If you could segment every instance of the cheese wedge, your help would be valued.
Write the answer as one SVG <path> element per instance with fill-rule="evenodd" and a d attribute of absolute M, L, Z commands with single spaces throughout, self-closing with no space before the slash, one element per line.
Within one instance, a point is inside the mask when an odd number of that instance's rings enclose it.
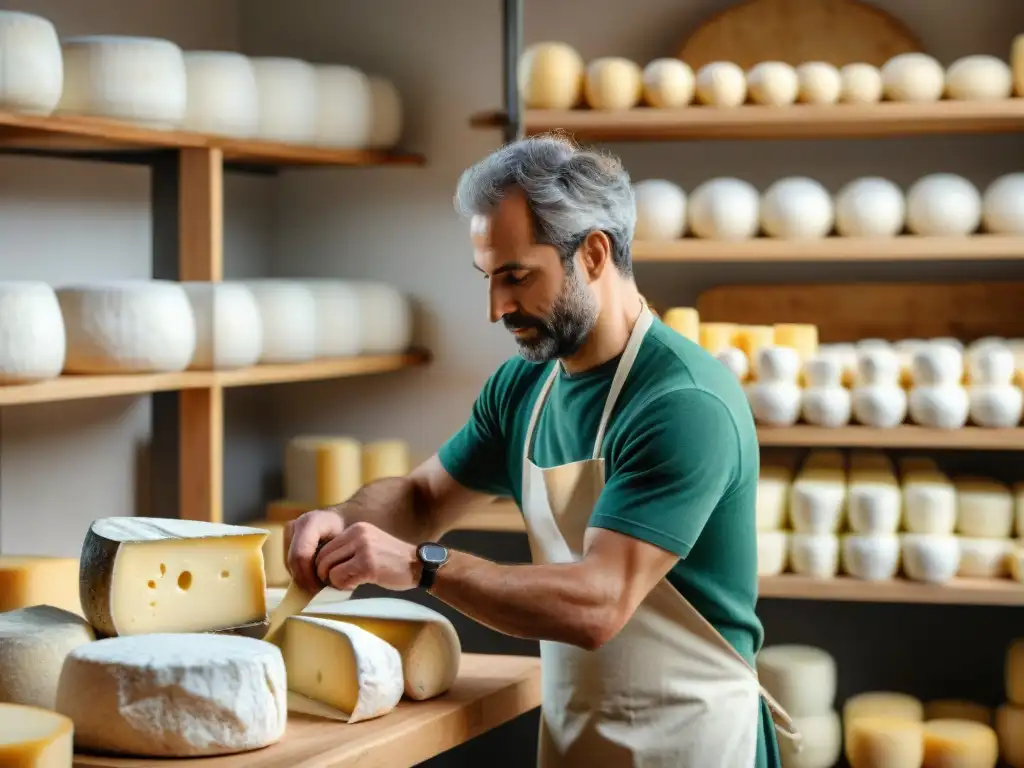
<path fill-rule="evenodd" d="M 67 768 L 72 765 L 74 748 L 73 740 L 74 732 L 73 722 L 65 716 L 41 708 L 12 704 L 0 704 L 0 765 L 21 768 Z"/>
<path fill-rule="evenodd" d="M 131 517 L 112 517 L 97 520 L 91 525 L 83 545 L 81 578 L 82 604 L 86 618 L 102 636 L 134 635 L 153 633 L 225 631 L 262 637 L 267 627 L 263 546 L 269 534 L 262 529 L 189 520 Z"/>

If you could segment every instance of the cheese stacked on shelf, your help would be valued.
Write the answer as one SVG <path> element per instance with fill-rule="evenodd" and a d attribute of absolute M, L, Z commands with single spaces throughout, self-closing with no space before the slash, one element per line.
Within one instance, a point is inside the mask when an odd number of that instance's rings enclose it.
<path fill-rule="evenodd" d="M 835 707 L 837 680 L 837 671 L 835 658 L 822 648 L 803 645 L 775 645 L 764 647 L 757 655 L 756 666 L 760 682 L 768 692 L 792 717 L 796 730 L 802 734 L 801 749 L 797 751 L 789 739 L 779 739 L 780 755 L 784 768 L 830 768 L 836 764 L 841 755 L 842 733 L 840 716 Z"/>
<path fill-rule="evenodd" d="M 1005 654 L 1004 674 L 1006 701 L 995 711 L 995 727 L 998 737 L 1002 759 L 1011 768 L 1024 768 L 1024 638 L 1018 638 L 1010 643 Z"/>
<path fill-rule="evenodd" d="M 877 765 L 894 768 L 921 768 L 924 756 L 924 707 L 921 701 L 907 694 L 893 691 L 867 691 L 852 696 L 845 701 L 842 710 L 842 726 L 844 733 L 845 754 L 851 768 L 872 768 Z"/>
<path fill-rule="evenodd" d="M 865 451 L 854 451 L 850 457 L 850 470 L 847 482 L 847 518 L 849 530 L 842 538 L 842 562 L 844 571 L 855 578 L 871 581 L 889 580 L 896 576 L 900 566 L 900 542 L 897 534 L 902 521 L 902 498 L 899 484 L 892 464 L 884 454 Z"/>
<path fill-rule="evenodd" d="M 791 467 L 780 464 L 774 464 L 762 459 L 757 488 L 756 506 L 757 552 L 758 561 L 757 570 L 759 576 L 774 576 L 784 572 L 788 568 L 789 546 L 788 516 L 789 496 L 792 479 Z"/>
<path fill-rule="evenodd" d="M 791 486 L 789 517 L 793 532 L 790 538 L 790 567 L 795 574 L 817 578 L 835 577 L 839 569 L 840 559 L 839 532 L 844 528 L 847 502 L 847 469 L 845 459 L 838 451 L 811 451 Z"/>

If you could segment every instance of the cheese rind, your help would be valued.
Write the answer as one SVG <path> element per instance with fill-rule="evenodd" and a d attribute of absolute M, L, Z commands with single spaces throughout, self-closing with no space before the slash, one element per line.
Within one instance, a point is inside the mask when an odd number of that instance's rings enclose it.
<path fill-rule="evenodd" d="M 16 768 L 65 768 L 72 765 L 74 754 L 74 723 L 66 716 L 41 708 L 0 702 L 0 765 Z"/>
<path fill-rule="evenodd" d="M 347 722 L 353 723 L 382 716 L 392 711 L 401 699 L 404 683 L 401 656 L 393 646 L 369 632 L 353 624 L 310 616 L 292 616 L 285 621 L 282 648 L 288 675 L 289 690 L 347 715 Z"/>
<path fill-rule="evenodd" d="M 0 612 L 42 604 L 58 607 L 84 616 L 79 593 L 79 560 L 74 558 L 16 555 L 0 555 Z"/>
<path fill-rule="evenodd" d="M 311 605 L 303 611 L 303 615 L 339 621 L 356 626 L 385 641 L 400 653 L 403 668 L 405 695 L 412 700 L 424 700 L 443 694 L 451 687 L 457 677 L 461 656 L 461 643 L 455 627 L 449 619 L 439 612 L 421 604 L 397 598 L 366 598 L 330 604 Z"/>
<path fill-rule="evenodd" d="M 188 520 L 133 517 L 111 517 L 93 521 L 82 548 L 80 591 L 84 615 L 100 635 L 110 636 L 173 632 L 235 631 L 262 637 L 267 625 L 263 547 L 269 533 L 264 529 Z"/>
<path fill-rule="evenodd" d="M 280 649 L 270 643 L 246 637 L 187 633 L 108 638 L 77 647 L 68 654 L 59 681 L 56 709 L 74 720 L 77 748 L 149 757 L 201 757 L 253 750 L 278 742 L 284 734 L 287 720 L 287 675 Z"/>
<path fill-rule="evenodd" d="M 993 728 L 984 724 L 967 720 L 940 719 L 924 722 L 924 766 L 956 766 L 956 768 L 995 768 L 999 758 L 999 747 L 997 734 Z"/>
<path fill-rule="evenodd" d="M 0 702 L 52 709 L 55 704 L 58 680 L 66 654 L 81 645 L 95 640 L 94 629 L 79 616 L 49 605 L 36 605 L 0 614 Z"/>

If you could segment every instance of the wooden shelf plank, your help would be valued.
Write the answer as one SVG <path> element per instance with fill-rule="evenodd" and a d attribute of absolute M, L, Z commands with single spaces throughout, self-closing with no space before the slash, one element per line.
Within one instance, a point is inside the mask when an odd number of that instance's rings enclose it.
<path fill-rule="evenodd" d="M 723 108 L 694 105 L 679 109 L 656 109 L 640 107 L 626 111 L 606 112 L 586 109 L 566 110 L 526 110 L 525 127 L 528 136 L 558 130 L 588 141 L 643 141 L 833 138 L 870 138 L 938 134 L 1001 133 L 1024 131 L 1024 97 L 988 102 L 941 101 L 930 103 L 907 103 L 883 102 L 875 104 L 797 105 L 778 107 L 751 105 Z M 504 124 L 505 113 L 492 111 L 472 117 L 471 125 L 480 128 L 496 128 Z"/>
<path fill-rule="evenodd" d="M 927 237 L 907 235 L 890 238 L 864 238 L 830 237 L 819 240 L 785 240 L 760 237 L 745 241 L 731 242 L 686 238 L 669 242 L 634 241 L 632 245 L 633 262 L 717 262 L 721 263 L 784 262 L 853 262 L 991 260 L 1024 259 L 1024 237 L 982 234 L 962 237 Z"/>
<path fill-rule="evenodd" d="M 261 750 L 217 758 L 195 758 L 182 760 L 118 758 L 76 754 L 73 765 L 77 768 L 93 767 L 110 768 L 213 768 L 347 768 L 401 768 L 415 765 L 453 748 L 540 706 L 541 699 L 539 658 L 503 655 L 463 654 L 458 681 L 448 693 L 435 699 L 419 702 L 403 700 L 395 710 L 385 716 L 351 725 L 289 712 L 286 736 L 280 743 Z"/>
<path fill-rule="evenodd" d="M 279 142 L 229 138 L 176 130 L 159 130 L 114 120 L 81 116 L 36 116 L 0 111 L 0 147 L 15 149 L 54 150 L 98 152 L 182 149 L 221 149 L 225 161 L 272 166 L 338 166 L 423 165 L 426 159 L 421 155 L 399 151 L 348 150 L 288 144 Z"/>
<path fill-rule="evenodd" d="M 264 365 L 230 371 L 188 371 L 180 373 L 119 375 L 67 375 L 37 383 L 0 386 L 0 406 L 129 395 L 149 394 L 155 392 L 224 387 L 253 386 L 341 378 L 392 372 L 424 364 L 431 359 L 426 351 L 411 351 L 403 354 L 364 356 L 314 361 L 292 365 Z"/>
<path fill-rule="evenodd" d="M 815 447 L 875 447 L 883 449 L 906 448 L 921 448 L 959 450 L 1024 450 L 1024 428 L 996 429 L 974 427 L 946 430 L 907 425 L 889 429 L 879 429 L 861 426 L 852 426 L 837 428 L 826 428 L 804 425 L 796 425 L 792 427 L 761 427 L 757 430 L 760 446 Z"/>
<path fill-rule="evenodd" d="M 792 574 L 783 574 L 772 577 L 761 577 L 759 585 L 760 598 L 837 601 L 909 603 L 1024 606 L 1024 585 L 1009 579 L 956 579 L 946 584 L 929 584 L 902 579 L 873 582 L 860 580 L 845 576 L 828 579 L 820 579 Z"/>

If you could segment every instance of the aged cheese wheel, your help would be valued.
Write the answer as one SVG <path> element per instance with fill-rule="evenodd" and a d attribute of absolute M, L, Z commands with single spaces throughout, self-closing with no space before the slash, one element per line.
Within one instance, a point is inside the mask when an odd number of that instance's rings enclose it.
<path fill-rule="evenodd" d="M 259 119 L 256 135 L 261 139 L 302 144 L 312 142 L 316 136 L 318 91 L 316 69 L 312 64 L 295 58 L 277 57 L 253 57 L 251 63 L 258 88 Z"/>
<path fill-rule="evenodd" d="M 46 283 L 34 281 L 0 281 L 0 384 L 10 384 L 50 379 L 60 374 L 64 366 L 66 345 L 64 319 L 54 289 Z"/>
<path fill-rule="evenodd" d="M 364 333 L 359 292 L 358 288 L 348 281 L 327 279 L 308 279 L 302 281 L 303 286 L 309 290 L 313 298 L 315 311 L 316 333 L 315 356 L 324 358 L 353 356 L 360 353 Z"/>
<path fill-rule="evenodd" d="M 798 99 L 801 103 L 816 104 L 833 104 L 837 102 L 840 95 L 842 82 L 838 68 L 828 62 L 817 61 L 800 64 L 796 69 L 799 83 Z"/>
<path fill-rule="evenodd" d="M 569 109 L 578 105 L 583 94 L 584 60 L 574 48 L 563 42 L 540 42 L 527 47 L 520 56 L 517 73 L 519 92 L 527 109 Z"/>
<path fill-rule="evenodd" d="M 411 344 L 413 331 L 412 309 L 407 296 L 391 285 L 377 281 L 349 281 L 359 297 L 360 329 L 360 354 L 394 354 L 406 351 Z"/>
<path fill-rule="evenodd" d="M 933 236 L 954 236 L 970 234 L 976 231 L 981 221 L 981 197 L 976 187 L 964 177 L 949 173 L 935 173 L 920 178 L 907 190 L 907 226 L 915 234 Z"/>
<path fill-rule="evenodd" d="M 251 291 L 243 285 L 230 282 L 182 282 L 192 307 L 196 330 L 196 348 L 188 368 L 196 370 L 234 369 L 256 364 L 262 354 L 262 324 L 258 305 Z"/>
<path fill-rule="evenodd" d="M 843 66 L 840 70 L 840 92 L 839 101 L 845 103 L 864 104 L 880 102 L 883 94 L 882 76 L 880 70 L 873 65 L 865 63 L 854 63 Z"/>
<path fill-rule="evenodd" d="M 836 231 L 841 235 L 848 237 L 893 237 L 903 230 L 906 212 L 906 203 L 903 191 L 893 182 L 883 177 L 862 177 L 847 183 L 836 193 L 835 206 Z"/>
<path fill-rule="evenodd" d="M 369 146 L 374 123 L 374 101 L 369 76 L 354 67 L 339 65 L 318 65 L 316 69 L 317 107 L 314 142 L 318 145 L 345 149 L 363 149 Z"/>
<path fill-rule="evenodd" d="M 748 90 L 751 100 L 758 104 L 776 106 L 782 106 L 794 103 L 797 97 L 799 86 L 796 70 L 788 63 L 776 61 L 760 62 L 748 71 L 746 76 Z"/>
<path fill-rule="evenodd" d="M 189 130 L 211 134 L 245 138 L 253 136 L 256 132 L 259 120 L 258 89 L 250 60 L 242 54 L 226 51 L 185 51 L 184 56 L 187 87 L 187 104 L 183 127 Z"/>
<path fill-rule="evenodd" d="M 933 57 L 924 53 L 908 52 L 893 57 L 882 66 L 881 71 L 885 98 L 892 101 L 913 102 L 932 102 L 940 99 L 945 89 L 945 72 L 941 64 Z"/>
<path fill-rule="evenodd" d="M 33 14 L 4 9 L 0 14 L 0 57 L 3 75 L 0 79 L 0 108 L 24 113 L 44 115 L 50 114 L 59 102 L 63 87 L 63 63 L 60 42 L 54 25 L 49 19 Z"/>
<path fill-rule="evenodd" d="M 671 241 L 682 237 L 685 233 L 686 217 L 686 194 L 676 183 L 662 179 L 650 179 L 637 182 L 633 185 L 636 209 L 635 240 L 658 241 Z"/>
<path fill-rule="evenodd" d="M 584 81 L 584 95 L 587 103 L 592 109 L 616 111 L 632 109 L 639 103 L 643 93 L 642 71 L 637 63 L 622 57 L 603 57 L 591 61 L 586 67 Z"/>
<path fill-rule="evenodd" d="M 718 107 L 731 107 L 738 106 L 746 100 L 747 92 L 746 76 L 742 68 L 732 62 L 710 62 L 699 69 L 696 74 L 696 92 L 698 100 L 703 104 Z"/>
<path fill-rule="evenodd" d="M 800 240 L 824 238 L 831 230 L 834 222 L 834 212 L 832 199 L 827 190 L 816 180 L 804 177 L 789 177 L 777 181 L 768 187 L 761 198 L 760 217 L 762 228 L 771 237 Z"/>
<path fill-rule="evenodd" d="M 1024 234 L 1024 173 L 1016 172 L 1003 175 L 994 180 L 985 190 L 982 200 L 982 221 L 987 232 L 997 234 Z"/>
<path fill-rule="evenodd" d="M 911 388 L 908 398 L 908 413 L 914 423 L 925 427 L 939 429 L 959 429 L 965 425 L 969 414 L 969 397 L 966 389 L 961 384 L 942 384 L 938 385 L 916 385 Z"/>
<path fill-rule="evenodd" d="M 716 240 L 732 241 L 745 240 L 754 237 L 758 230 L 760 217 L 760 196 L 751 183 L 735 178 L 721 177 L 704 182 L 690 193 L 687 209 L 689 228 L 697 237 Z"/>
<path fill-rule="evenodd" d="M 912 580 L 933 583 L 945 583 L 954 577 L 959 569 L 960 549 L 958 537 L 950 535 L 906 533 L 901 535 L 901 553 L 903 569 L 907 577 Z"/>
<path fill-rule="evenodd" d="M 404 112 L 400 93 L 392 81 L 379 75 L 369 74 L 369 80 L 372 100 L 373 118 L 369 144 L 370 148 L 380 150 L 389 150 L 395 148 L 402 138 L 404 123 Z"/>
<path fill-rule="evenodd" d="M 1008 64 L 995 56 L 978 54 L 963 57 L 953 62 L 946 71 L 945 80 L 945 96 L 951 99 L 976 101 L 983 100 L 999 100 L 1008 98 L 1012 95 L 1013 85 L 1011 71 Z"/>
<path fill-rule="evenodd" d="M 244 281 L 244 285 L 250 290 L 258 306 L 262 330 L 262 340 L 260 362 L 266 364 L 284 364 L 308 361 L 316 356 L 317 334 L 316 300 L 304 282 L 279 279 L 256 279 Z"/>
<path fill-rule="evenodd" d="M 766 645 L 757 655 L 756 664 L 758 675 L 763 686 L 792 717 L 814 716 L 832 710 L 835 701 L 837 684 L 837 667 L 835 658 L 825 649 L 813 646 L 790 644 Z"/>
<path fill-rule="evenodd" d="M 642 76 L 643 100 L 649 106 L 656 108 L 678 108 L 687 106 L 693 101 L 695 90 L 695 76 L 691 67 L 681 60 L 674 58 L 659 58 L 648 63 L 643 69 Z"/>

